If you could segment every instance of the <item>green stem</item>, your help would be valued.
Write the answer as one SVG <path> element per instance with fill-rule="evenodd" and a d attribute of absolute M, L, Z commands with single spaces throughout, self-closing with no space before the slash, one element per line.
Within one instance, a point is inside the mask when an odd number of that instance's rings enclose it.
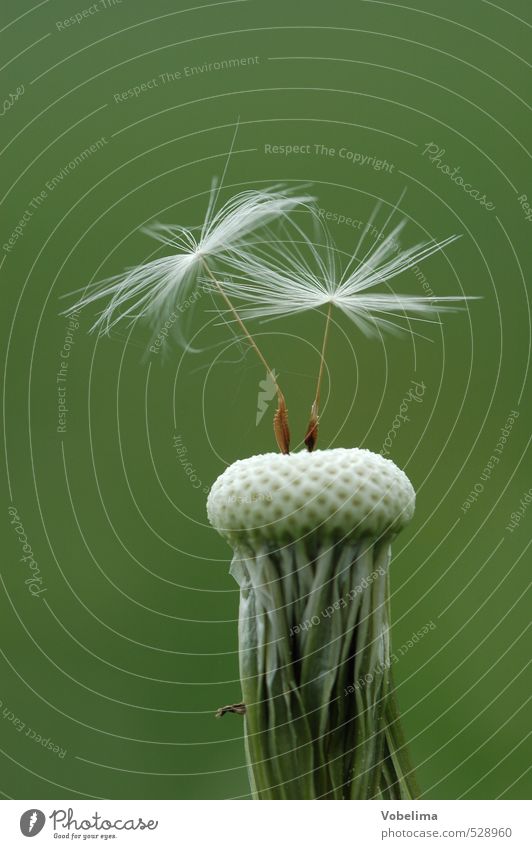
<path fill-rule="evenodd" d="M 231 571 L 241 588 L 239 632 L 242 695 L 246 706 L 245 725 L 246 751 L 253 796 L 257 799 L 326 799 L 415 798 L 418 794 L 401 731 L 391 672 L 392 657 L 390 648 L 388 572 L 390 541 L 363 540 L 351 542 L 314 544 L 290 543 L 280 549 L 266 547 L 257 552 L 241 551 L 235 554 Z"/>

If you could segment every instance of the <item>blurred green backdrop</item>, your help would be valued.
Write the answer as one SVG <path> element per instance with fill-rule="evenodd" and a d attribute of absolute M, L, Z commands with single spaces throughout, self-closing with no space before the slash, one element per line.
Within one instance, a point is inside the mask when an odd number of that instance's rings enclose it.
<path fill-rule="evenodd" d="M 5 442 L 4 520 L 2 525 L 0 789 L 5 798 L 228 798 L 248 795 L 240 717 L 212 718 L 217 706 L 239 700 L 236 623 L 238 592 L 228 573 L 231 552 L 205 521 L 206 491 L 228 462 L 273 448 L 270 411 L 255 424 L 261 367 L 218 321 L 206 297 L 186 317 L 199 353 L 149 353 L 147 329 L 137 325 L 100 340 L 88 332 L 96 310 L 70 330 L 60 296 L 151 256 L 155 246 L 138 228 L 153 220 L 200 224 L 212 177 L 222 171 L 238 115 L 240 126 L 223 193 L 274 182 L 311 183 L 341 250 L 352 251 L 378 199 L 381 223 L 406 187 L 399 209 L 408 220 L 405 243 L 463 234 L 448 251 L 395 281 L 397 292 L 481 295 L 467 310 L 421 330 L 424 335 L 368 340 L 339 318 L 330 346 L 320 447 L 358 445 L 379 451 L 413 379 L 425 385 L 422 403 L 412 405 L 390 452 L 419 492 L 416 519 L 396 542 L 392 574 L 395 648 L 428 622 L 437 625 L 395 666 L 400 702 L 425 798 L 524 798 L 530 794 L 526 670 L 529 518 L 522 505 L 532 483 L 525 464 L 530 313 L 525 281 L 532 223 L 528 207 L 530 114 L 528 104 L 529 3 L 445 2 L 268 2 L 173 3 L 169 0 L 32 3 L 8 0 L 2 4 L 2 273 Z M 283 382 L 295 435 L 303 436 L 314 385 L 323 318 L 312 315 L 257 326 L 260 342 Z M 505 427 L 508 439 L 489 473 L 483 473 Z M 42 582 L 30 586 L 27 544 Z M 475 199 L 452 178 L 454 168 L 478 194 Z M 57 383 L 66 341 L 70 348 L 64 380 Z M 301 153 L 274 153 L 274 146 L 303 145 Z M 191 483 L 182 462 L 185 455 L 195 475 Z M 69 410 L 59 423 L 58 401 Z"/>

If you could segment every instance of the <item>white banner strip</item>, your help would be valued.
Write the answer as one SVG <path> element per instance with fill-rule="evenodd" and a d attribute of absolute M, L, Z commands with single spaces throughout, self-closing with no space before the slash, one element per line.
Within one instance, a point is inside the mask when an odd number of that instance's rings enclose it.
<path fill-rule="evenodd" d="M 228 849 L 306 849 L 310 847 L 364 849 L 375 847 L 463 847 L 484 846 L 519 849 L 532 846 L 529 803 L 522 801 L 438 801 L 400 802 L 357 801 L 351 802 L 297 801 L 292 802 L 119 800 L 115 801 L 10 801 L 0 802 L 0 823 L 1 845 L 6 847 L 28 846 L 28 838 L 36 837 L 35 847 L 65 844 L 127 846 Z"/>

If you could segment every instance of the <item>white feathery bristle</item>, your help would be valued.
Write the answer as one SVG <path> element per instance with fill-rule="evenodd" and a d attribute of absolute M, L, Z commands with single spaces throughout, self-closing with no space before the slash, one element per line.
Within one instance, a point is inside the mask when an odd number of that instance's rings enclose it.
<path fill-rule="evenodd" d="M 231 251 L 227 259 L 231 270 L 230 279 L 224 279 L 224 288 L 230 298 L 237 302 L 238 311 L 242 318 L 270 318 L 298 313 L 322 307 L 331 303 L 339 308 L 367 335 L 374 335 L 381 330 L 402 332 L 407 328 L 393 321 L 393 317 L 427 321 L 427 317 L 459 309 L 470 299 L 466 296 L 431 297 L 390 292 L 389 281 L 451 244 L 459 236 L 451 236 L 440 242 L 434 241 L 426 242 L 401 250 L 397 237 L 407 221 L 401 221 L 384 239 L 374 241 L 361 259 L 358 255 L 365 233 L 361 238 L 353 255 L 340 271 L 337 253 L 328 232 L 323 225 L 319 242 L 314 242 L 291 220 L 285 223 L 286 239 L 272 239 L 270 243 L 255 244 Z M 379 284 L 387 285 L 388 293 L 367 292 Z"/>
<path fill-rule="evenodd" d="M 204 267 L 204 260 L 218 258 L 230 249 L 242 249 L 247 236 L 280 216 L 284 216 L 297 205 L 310 203 L 313 199 L 305 195 L 294 195 L 278 186 L 268 189 L 243 191 L 232 197 L 216 213 L 214 209 L 219 190 L 213 181 L 205 220 L 201 226 L 192 228 L 157 223 L 145 229 L 147 233 L 175 251 L 170 255 L 139 265 L 85 288 L 83 295 L 65 313 L 76 312 L 102 299 L 110 299 L 92 328 L 107 334 L 121 319 L 135 320 L 146 317 L 156 324 L 185 299 Z"/>

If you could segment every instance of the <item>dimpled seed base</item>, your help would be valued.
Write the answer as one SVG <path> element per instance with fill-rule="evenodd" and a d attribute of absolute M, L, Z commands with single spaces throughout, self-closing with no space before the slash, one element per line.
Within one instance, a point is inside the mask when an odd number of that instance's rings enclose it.
<path fill-rule="evenodd" d="M 321 536 L 334 535 L 349 539 L 368 534 L 373 536 L 400 531 L 412 518 L 415 504 L 415 492 L 407 476 L 391 461 L 366 449 L 346 449 L 338 448 L 285 455 L 274 453 L 259 455 L 235 462 L 215 481 L 208 498 L 207 510 L 210 523 L 232 544 L 258 541 L 296 539 L 302 534 L 318 531 Z"/>

